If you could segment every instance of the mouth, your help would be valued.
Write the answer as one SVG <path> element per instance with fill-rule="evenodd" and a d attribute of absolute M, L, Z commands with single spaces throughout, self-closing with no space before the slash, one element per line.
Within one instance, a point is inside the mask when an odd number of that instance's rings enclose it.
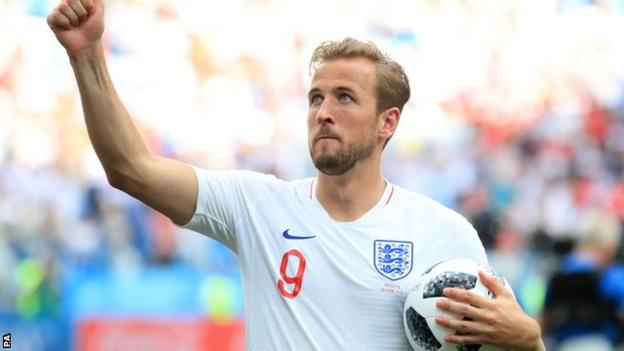
<path fill-rule="evenodd" d="M 339 137 L 329 134 L 322 134 L 315 137 L 314 140 L 315 143 L 322 140 L 335 140 L 340 141 Z"/>

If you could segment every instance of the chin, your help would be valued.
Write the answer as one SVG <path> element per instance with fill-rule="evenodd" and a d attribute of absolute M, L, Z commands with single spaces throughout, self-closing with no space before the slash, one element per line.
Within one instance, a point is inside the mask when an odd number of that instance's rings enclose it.
<path fill-rule="evenodd" d="M 313 153 L 313 158 L 317 160 L 332 160 L 337 158 L 337 151 L 333 150 L 322 150 L 314 152 Z"/>

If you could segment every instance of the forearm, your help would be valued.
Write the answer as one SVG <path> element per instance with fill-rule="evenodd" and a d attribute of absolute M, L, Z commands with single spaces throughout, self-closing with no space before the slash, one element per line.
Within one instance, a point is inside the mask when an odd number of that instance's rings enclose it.
<path fill-rule="evenodd" d="M 97 155 L 101 162 L 111 184 L 118 183 L 123 183 L 125 178 L 135 178 L 141 174 L 135 169 L 139 165 L 135 161 L 149 154 L 147 146 L 118 96 L 110 78 L 101 44 L 97 42 L 86 49 L 75 55 L 70 55 L 70 61 L 78 84 L 87 128 L 89 136 Z"/>

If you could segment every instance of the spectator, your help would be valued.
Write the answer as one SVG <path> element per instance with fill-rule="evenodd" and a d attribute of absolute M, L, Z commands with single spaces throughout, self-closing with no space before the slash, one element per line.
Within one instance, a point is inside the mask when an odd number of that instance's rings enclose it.
<path fill-rule="evenodd" d="M 603 351 L 612 350 L 621 339 L 624 328 L 624 266 L 613 261 L 621 240 L 620 224 L 615 216 L 605 210 L 589 209 L 582 213 L 580 218 L 579 235 L 573 251 L 564 257 L 559 268 L 549 282 L 543 318 L 543 327 L 552 335 L 553 343 L 557 350 L 584 350 Z"/>

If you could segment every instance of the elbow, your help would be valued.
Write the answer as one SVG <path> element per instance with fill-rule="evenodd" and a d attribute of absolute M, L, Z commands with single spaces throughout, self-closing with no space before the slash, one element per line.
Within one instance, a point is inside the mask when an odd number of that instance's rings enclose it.
<path fill-rule="evenodd" d="M 137 157 L 128 162 L 118 163 L 116 166 L 104 167 L 108 182 L 112 187 L 140 200 L 144 198 L 149 189 L 153 188 L 154 178 L 152 170 L 150 158 L 142 157 Z"/>
<path fill-rule="evenodd" d="M 133 195 L 138 191 L 140 191 L 146 182 L 147 167 L 148 163 L 148 158 L 141 156 L 130 158 L 126 158 L 122 160 L 117 160 L 117 162 L 102 162 L 103 167 L 109 184 L 114 188 Z"/>
<path fill-rule="evenodd" d="M 107 170 L 106 173 L 107 180 L 109 184 L 109 185 L 118 190 L 125 191 L 123 192 L 128 192 L 129 187 L 128 184 L 129 183 L 123 176 L 116 172 L 112 172 Z"/>
<path fill-rule="evenodd" d="M 117 169 L 105 168 L 106 177 L 109 185 L 116 189 L 125 192 L 133 197 L 137 190 L 141 188 L 142 179 L 136 175 L 140 174 L 131 168 L 121 168 Z"/>

